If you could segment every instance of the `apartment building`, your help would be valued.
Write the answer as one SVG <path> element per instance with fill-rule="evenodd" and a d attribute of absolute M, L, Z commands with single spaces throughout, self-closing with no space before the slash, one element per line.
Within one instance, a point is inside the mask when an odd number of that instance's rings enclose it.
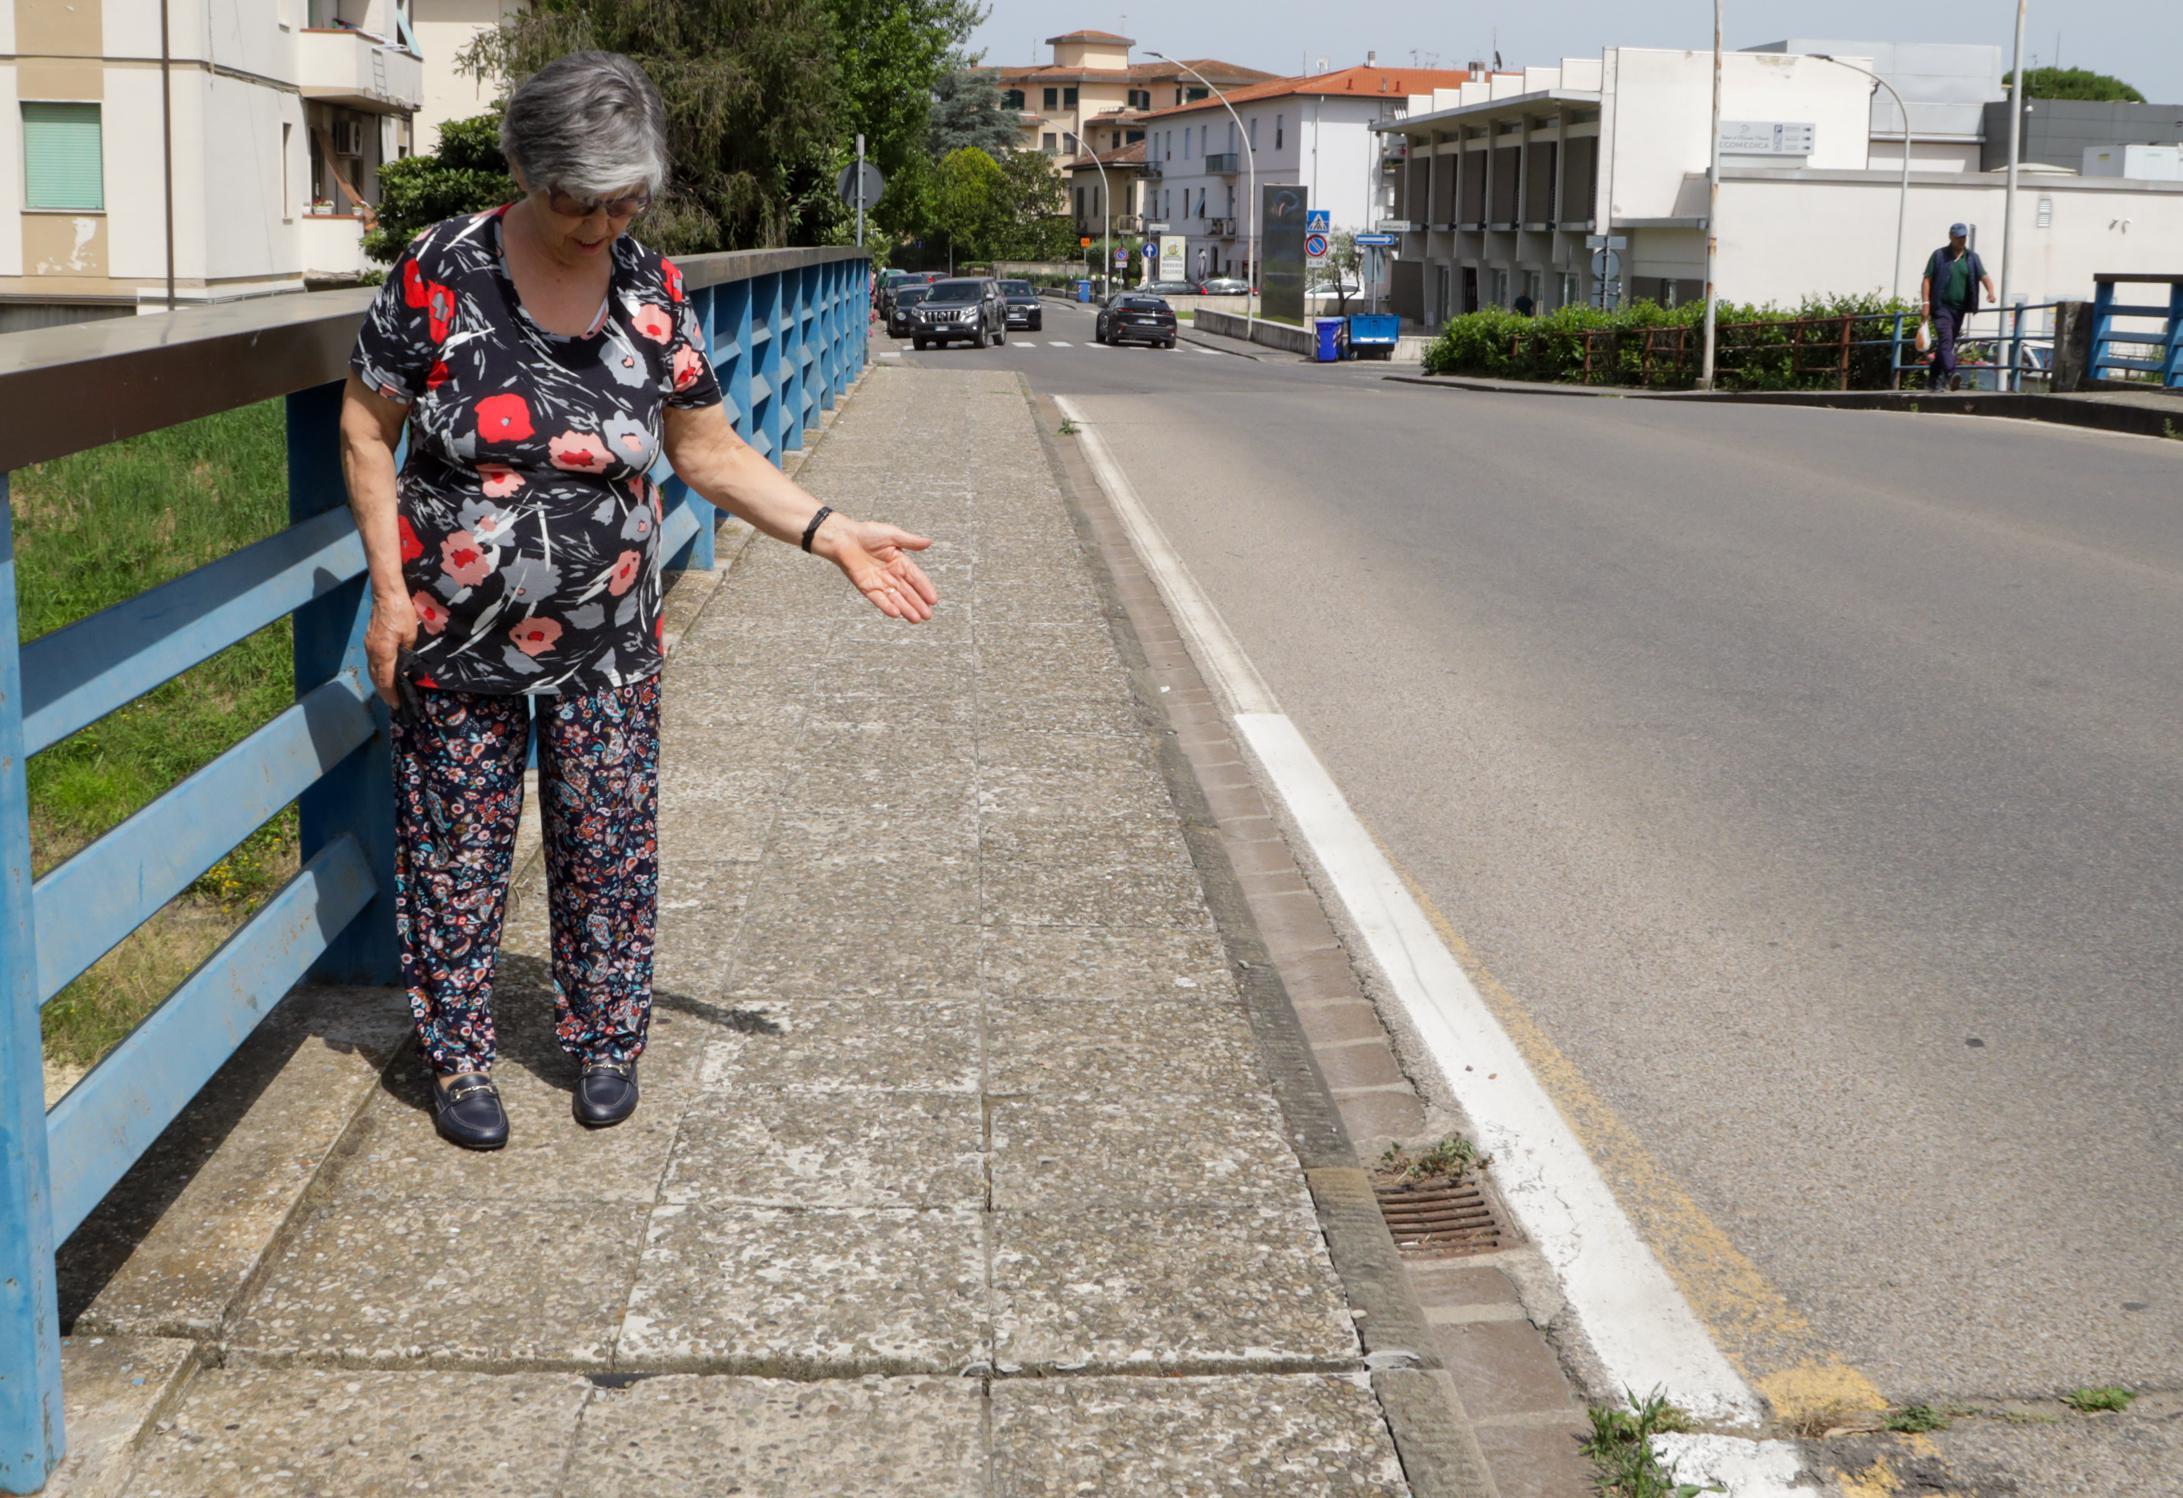
<path fill-rule="evenodd" d="M 437 149 L 439 129 L 446 121 L 480 115 L 494 106 L 500 87 L 461 70 L 463 56 L 479 36 L 532 11 L 534 0 L 408 0 L 414 34 L 422 50 L 424 74 L 423 101 L 414 119 L 415 148 L 421 155 Z"/>
<path fill-rule="evenodd" d="M 302 290 L 308 283 L 352 278 L 366 268 L 360 241 L 381 164 L 411 152 L 411 120 L 423 97 L 423 72 L 406 0 L 166 0 L 167 48 L 161 55 L 161 5 L 149 0 L 18 0 L 0 12 L 0 331 L 116 315 L 182 304 Z"/>
<path fill-rule="evenodd" d="M 1212 98 L 1150 110 L 1135 122 L 1144 132 L 1147 217 L 1186 239 L 1184 267 L 1161 266 L 1162 276 L 1189 278 L 1249 274 L 1258 257 L 1247 193 L 1254 177 L 1259 189 L 1276 184 L 1303 186 L 1311 207 L 1328 209 L 1335 230 L 1363 230 L 1391 210 L 1376 127 L 1451 98 L 1471 76 L 1467 70 L 1384 68 L 1372 64 L 1271 81 L 1227 92 L 1227 104 Z"/>
<path fill-rule="evenodd" d="M 1539 310 L 1606 298 L 1684 302 L 1704 295 L 1712 54 L 1702 50 L 1608 48 L 1601 54 L 1467 82 L 1450 101 L 1381 126 L 1393 208 L 1387 226 L 1401 233 L 1393 287 L 1395 310 L 1426 323 L 1527 295 Z M 1925 259 L 1958 220 L 1999 275 L 2006 176 L 1985 168 L 1984 106 L 1964 84 L 1983 78 L 1998 89 L 1993 48 L 1919 47 L 1911 58 L 1877 44 L 1827 43 L 1827 53 L 1782 50 L 1794 42 L 1724 57 L 1721 190 L 1715 220 L 1718 294 L 1731 301 L 1795 305 L 1806 296 L 1897 291 L 1915 301 Z M 2032 304 L 2089 297 L 2094 273 L 2172 272 L 2175 245 L 2183 242 L 2183 182 L 2126 179 L 2027 169 L 2019 189 L 2010 290 Z M 1911 117 L 1878 106 L 1867 72 L 1893 67 Z M 1906 236 L 1897 254 L 1905 153 L 1910 163 Z M 1602 255 L 1592 235 L 1619 240 Z"/>
<path fill-rule="evenodd" d="M 1131 62 L 1134 39 L 1103 31 L 1080 30 L 1046 39 L 1054 54 L 1050 63 L 997 69 L 998 82 L 1008 106 L 1022 117 L 1021 147 L 1059 157 L 1079 155 L 1098 121 L 1103 135 L 1111 133 L 1122 117 L 1207 97 L 1206 85 L 1184 71 L 1184 63 L 1222 91 L 1268 80 L 1274 75 L 1215 59 Z M 1128 142 L 1099 140 L 1102 150 Z"/>

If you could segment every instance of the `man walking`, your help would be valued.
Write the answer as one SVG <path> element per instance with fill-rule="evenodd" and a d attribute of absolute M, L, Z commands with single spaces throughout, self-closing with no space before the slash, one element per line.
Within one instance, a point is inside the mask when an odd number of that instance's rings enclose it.
<path fill-rule="evenodd" d="M 1929 379 L 1929 389 L 1954 388 L 1956 376 L 1956 345 L 1960 327 L 1978 309 L 1978 294 L 1981 286 L 1989 300 L 1996 297 L 1994 285 L 1979 256 L 1967 246 L 1968 226 L 1959 221 L 1949 227 L 1949 244 L 1933 253 L 1926 266 L 1921 290 L 1925 317 L 1932 324 L 1934 340 Z"/>

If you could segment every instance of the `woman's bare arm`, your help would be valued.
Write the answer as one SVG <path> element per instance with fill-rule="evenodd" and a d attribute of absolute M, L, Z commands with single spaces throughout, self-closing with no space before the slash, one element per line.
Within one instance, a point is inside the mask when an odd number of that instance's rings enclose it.
<path fill-rule="evenodd" d="M 339 426 L 342 464 L 351 510 L 365 549 L 373 611 L 366 632 L 366 653 L 372 683 L 391 707 L 398 702 L 394 677 L 397 652 L 413 644 L 419 628 L 403 575 L 397 512 L 395 452 L 407 414 L 406 408 L 372 390 L 351 372 L 345 387 Z"/>

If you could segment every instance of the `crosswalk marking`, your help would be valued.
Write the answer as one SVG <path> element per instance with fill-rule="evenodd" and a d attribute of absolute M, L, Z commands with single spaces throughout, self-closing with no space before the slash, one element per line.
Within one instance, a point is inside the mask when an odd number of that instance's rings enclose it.
<path fill-rule="evenodd" d="M 1016 340 L 1016 346 L 1021 348 L 1032 349 L 1037 349 L 1040 345 L 1034 342 L 1022 340 Z"/>
<path fill-rule="evenodd" d="M 1056 348 L 1066 348 L 1074 346 L 1070 342 L 1059 340 L 1051 340 L 1050 346 Z"/>

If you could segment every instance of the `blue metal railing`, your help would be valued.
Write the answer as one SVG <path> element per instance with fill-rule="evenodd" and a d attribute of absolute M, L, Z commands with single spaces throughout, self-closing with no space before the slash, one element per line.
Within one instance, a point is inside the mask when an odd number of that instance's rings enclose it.
<path fill-rule="evenodd" d="M 0 1492 L 35 1492 L 64 1453 L 54 1252 L 299 979 L 391 984 L 398 978 L 392 915 L 392 791 L 385 711 L 366 681 L 362 642 L 367 610 L 363 550 L 347 514 L 336 432 L 346 354 L 369 295 L 341 292 L 0 337 L 0 545 Z M 18 640 L 9 470 L 274 396 L 286 396 L 290 529 L 23 646 Z M 296 704 L 70 859 L 33 880 L 24 761 L 266 625 L 293 615 Z M 860 250 L 819 248 L 696 256 L 682 266 L 738 431 L 778 465 L 866 365 L 869 266 Z M 301 870 L 61 1100 L 45 1110 L 40 1035 L 41 1007 L 290 802 L 299 804 Z M 660 465 L 672 509 L 662 530 L 668 568 L 712 566 L 715 513 Z"/>
<path fill-rule="evenodd" d="M 2102 274 L 2095 276 L 2092 340 L 2087 372 L 2092 382 L 2108 384 L 2152 384 L 2169 389 L 2183 389 L 2183 275 L 2140 275 Z M 2125 303 L 2118 300 L 2118 288 L 2137 286 L 2164 287 L 2167 302 Z"/>

